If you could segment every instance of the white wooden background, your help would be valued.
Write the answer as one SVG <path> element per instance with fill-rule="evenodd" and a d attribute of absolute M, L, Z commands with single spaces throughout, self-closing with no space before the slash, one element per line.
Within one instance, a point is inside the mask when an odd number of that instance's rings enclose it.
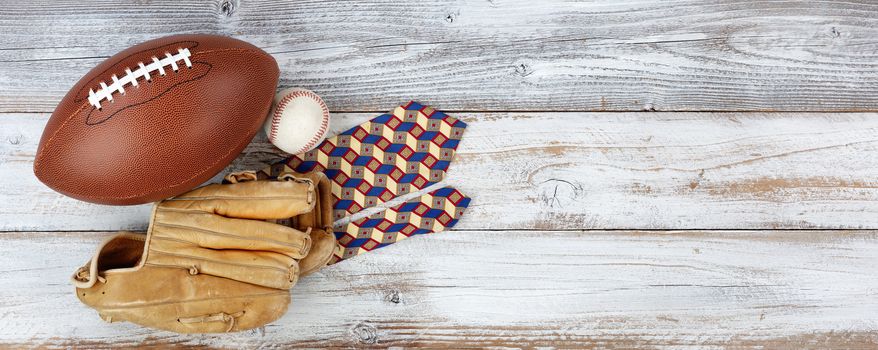
<path fill-rule="evenodd" d="M 531 0 L 311 1 L 253 0 L 194 1 L 146 0 L 133 1 L 11 0 L 0 4 L 0 302 L 0 347 L 116 348 L 121 346 L 262 347 L 359 347 L 762 348 L 878 348 L 878 47 L 878 3 L 871 1 L 535 1 Z M 455 231 L 409 240 L 322 270 L 293 289 L 293 308 L 284 318 L 258 331 L 234 334 L 184 336 L 121 324 L 106 324 L 76 300 L 67 278 L 114 229 L 145 229 L 149 208 L 93 206 L 55 194 L 33 178 L 31 167 L 41 130 L 58 100 L 90 67 L 123 48 L 154 37 L 187 32 L 221 33 L 250 41 L 275 55 L 281 67 L 281 85 L 307 87 L 322 95 L 334 113 L 333 129 L 338 132 L 414 98 L 460 117 L 470 124 L 447 181 L 475 199 Z M 283 155 L 259 136 L 233 165 L 232 169 L 260 167 Z"/>

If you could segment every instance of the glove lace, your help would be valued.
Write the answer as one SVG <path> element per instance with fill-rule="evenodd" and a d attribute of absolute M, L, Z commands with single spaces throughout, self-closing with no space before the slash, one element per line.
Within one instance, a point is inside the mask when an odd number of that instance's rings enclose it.
<path fill-rule="evenodd" d="M 185 324 L 199 323 L 214 322 L 221 322 L 228 323 L 228 328 L 227 326 L 226 332 L 230 332 L 234 327 L 236 323 L 236 318 L 243 316 L 245 312 L 244 311 L 240 311 L 232 314 L 230 314 L 223 312 L 212 314 L 200 316 L 184 318 L 179 318 L 178 322 Z"/>
<path fill-rule="evenodd" d="M 90 282 L 90 269 L 88 265 L 86 266 L 79 267 L 74 275 L 74 279 L 75 279 L 81 282 Z M 99 282 L 104 283 L 106 282 L 106 279 L 102 276 L 98 274 L 96 278 Z"/>

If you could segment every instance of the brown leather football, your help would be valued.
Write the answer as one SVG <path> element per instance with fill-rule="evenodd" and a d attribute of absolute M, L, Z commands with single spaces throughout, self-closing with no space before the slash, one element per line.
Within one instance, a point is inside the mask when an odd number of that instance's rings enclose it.
<path fill-rule="evenodd" d="M 207 181 L 234 160 L 260 129 L 269 111 L 277 85 L 279 72 L 276 61 L 267 53 L 251 44 L 231 38 L 211 35 L 175 35 L 145 42 L 122 51 L 96 66 L 73 87 L 58 105 L 44 130 L 34 164 L 35 175 L 49 187 L 67 196 L 94 203 L 120 205 L 138 204 L 161 200 L 187 191 Z"/>

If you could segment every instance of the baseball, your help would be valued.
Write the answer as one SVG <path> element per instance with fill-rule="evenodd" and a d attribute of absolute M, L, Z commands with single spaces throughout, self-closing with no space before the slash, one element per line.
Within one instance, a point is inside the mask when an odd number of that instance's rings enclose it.
<path fill-rule="evenodd" d="M 298 154 L 306 152 L 314 148 L 325 139 L 329 126 L 330 116 L 327 106 L 319 96 L 310 90 L 299 88 L 289 88 L 276 93 L 271 111 L 264 125 L 265 132 L 270 142 L 283 151 L 292 154 Z"/>

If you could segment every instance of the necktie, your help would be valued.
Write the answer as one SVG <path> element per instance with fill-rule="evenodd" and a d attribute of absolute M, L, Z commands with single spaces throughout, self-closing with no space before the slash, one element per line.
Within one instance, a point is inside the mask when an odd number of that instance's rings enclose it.
<path fill-rule="evenodd" d="M 340 245 L 334 255 L 333 263 L 394 243 L 415 235 L 441 232 L 454 226 L 463 214 L 471 199 L 465 196 L 457 190 L 449 187 L 445 187 L 399 205 L 335 228 L 335 234 Z"/>
<path fill-rule="evenodd" d="M 322 170 L 332 182 L 334 219 L 337 220 L 411 192 L 421 190 L 442 180 L 449 166 L 466 127 L 466 123 L 432 108 L 413 101 L 339 134 L 328 138 L 311 151 L 291 156 L 260 171 L 259 178 L 276 177 L 279 173 L 292 170 L 301 173 Z M 336 229 L 336 235 L 343 248 L 337 252 L 336 259 L 344 259 L 383 246 L 416 234 L 438 232 L 455 224 L 471 200 L 452 188 L 443 188 L 401 205 L 348 224 Z M 415 208 L 430 208 L 424 213 L 415 212 Z M 441 205 L 434 205 L 433 200 L 441 200 Z M 423 226 L 429 221 L 430 227 Z"/>

